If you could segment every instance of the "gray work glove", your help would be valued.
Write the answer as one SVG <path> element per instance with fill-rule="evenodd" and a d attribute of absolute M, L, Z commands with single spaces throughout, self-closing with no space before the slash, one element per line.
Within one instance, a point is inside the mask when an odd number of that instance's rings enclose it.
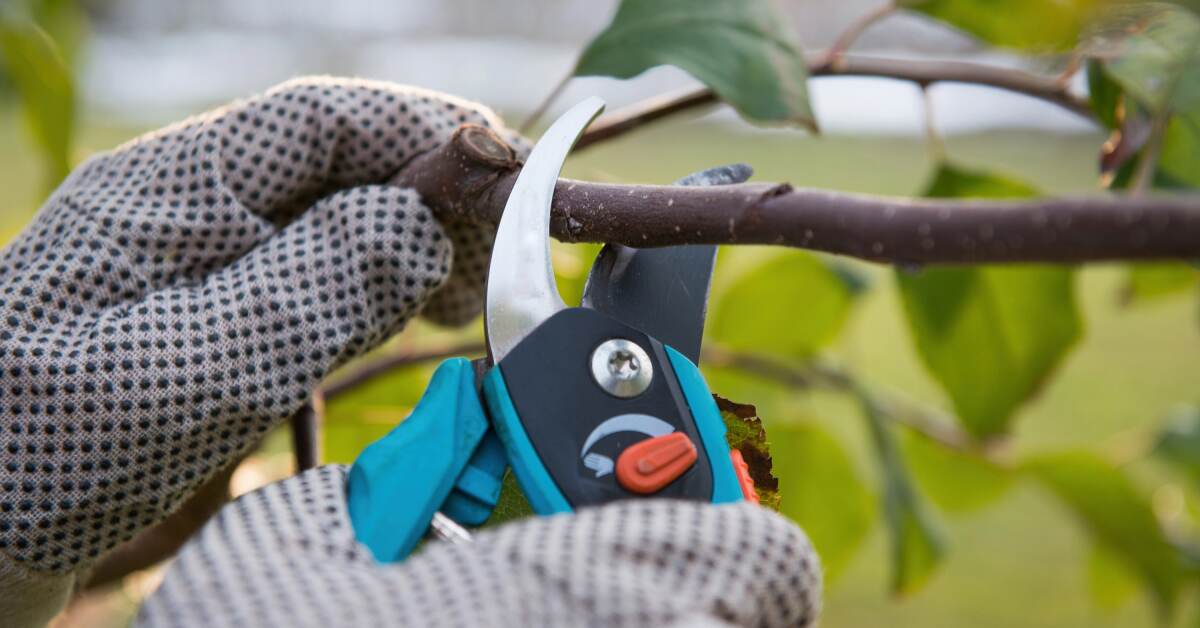
<path fill-rule="evenodd" d="M 384 184 L 411 157 L 440 145 L 463 122 L 483 124 L 505 133 L 491 113 L 477 105 L 433 92 L 380 83 L 319 78 L 291 81 L 265 94 L 183 122 L 88 160 L 66 180 L 20 236 L 0 252 L 0 620 L 5 627 L 43 624 L 61 607 L 86 568 L 113 547 L 168 516 L 190 493 L 300 407 L 318 382 L 337 366 L 383 342 L 419 312 L 444 324 L 464 322 L 478 313 L 492 232 L 484 227 L 439 224 L 413 191 Z"/>
<path fill-rule="evenodd" d="M 135 624 L 145 627 L 310 627 L 446 626 L 810 626 L 820 610 L 820 567 L 806 537 L 794 524 L 770 510 L 751 504 L 721 505 L 665 500 L 630 500 L 582 510 L 577 514 L 530 518 L 476 534 L 471 544 L 431 541 L 401 564 L 380 565 L 355 538 L 345 504 L 346 467 L 327 465 L 245 495 L 223 509 L 183 550 L 168 570 L 162 585 L 146 602 Z"/>

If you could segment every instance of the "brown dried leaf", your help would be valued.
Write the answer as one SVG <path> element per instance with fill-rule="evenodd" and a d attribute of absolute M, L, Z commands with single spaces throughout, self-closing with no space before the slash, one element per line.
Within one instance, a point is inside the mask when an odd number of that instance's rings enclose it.
<path fill-rule="evenodd" d="M 760 500 L 760 504 L 776 511 L 780 510 L 781 498 L 778 479 L 772 472 L 772 459 L 766 432 L 753 405 L 734 402 L 714 394 L 714 398 L 717 404 L 727 428 L 727 440 L 731 448 L 740 450 L 748 467 Z"/>

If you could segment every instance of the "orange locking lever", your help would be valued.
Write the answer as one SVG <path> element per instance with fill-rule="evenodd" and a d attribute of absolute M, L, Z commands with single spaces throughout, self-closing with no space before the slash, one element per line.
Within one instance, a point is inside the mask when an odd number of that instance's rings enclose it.
<path fill-rule="evenodd" d="M 698 458 L 696 447 L 683 432 L 674 432 L 665 435 L 647 439 L 629 447 L 619 457 L 616 464 L 616 477 L 619 484 L 627 490 L 641 494 L 655 493 L 672 482 L 693 466 Z"/>

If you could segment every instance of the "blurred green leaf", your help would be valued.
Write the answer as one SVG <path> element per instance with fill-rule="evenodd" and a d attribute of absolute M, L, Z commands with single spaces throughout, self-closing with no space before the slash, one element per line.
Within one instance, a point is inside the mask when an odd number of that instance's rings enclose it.
<path fill-rule="evenodd" d="M 72 75 L 54 41 L 28 17 L 11 6 L 0 7 L 0 58 L 10 79 L 16 87 L 22 101 L 24 116 L 45 163 L 48 189 L 52 189 L 71 170 L 70 152 L 75 119 L 75 95 Z"/>
<path fill-rule="evenodd" d="M 551 244 L 553 265 L 556 281 L 560 295 L 567 304 L 574 305 L 579 304 L 582 297 L 584 287 L 593 263 L 602 245 L 589 243 L 565 244 L 552 239 Z"/>
<path fill-rule="evenodd" d="M 599 75 L 628 79 L 656 66 L 673 65 L 687 72 L 714 90 L 717 95 L 752 121 L 797 123 L 815 130 L 816 125 L 807 94 L 807 65 L 802 52 L 785 26 L 787 20 L 777 12 L 770 0 L 622 0 L 612 22 L 585 49 L 574 70 L 576 76 Z"/>
<path fill-rule="evenodd" d="M 1029 198 L 1039 196 L 1039 192 L 1027 184 L 999 174 L 968 169 L 949 163 L 941 163 L 938 167 L 922 195 L 931 198 Z"/>
<path fill-rule="evenodd" d="M 1061 267 L 1037 266 L 1007 266 L 999 267 L 937 267 L 915 272 L 897 271 L 901 299 L 920 358 L 952 400 L 960 421 L 973 434 L 982 438 L 1005 432 L 1016 409 L 1034 394 L 1080 336 L 1082 325 L 1074 297 L 1072 269 Z M 938 171 L 926 195 L 936 197 L 1025 197 L 1032 194 L 1032 188 L 1004 178 L 944 165 Z M 981 240 L 988 236 L 981 226 Z"/>
<path fill-rule="evenodd" d="M 1155 187 L 1200 187 L 1200 18 L 1186 8 L 1158 2 L 1120 4 L 1109 11 L 1086 39 L 1082 49 L 1097 61 L 1089 63 L 1090 87 L 1101 87 L 1102 100 L 1093 99 L 1094 108 L 1106 123 L 1121 93 L 1128 94 L 1135 102 L 1124 102 L 1126 116 L 1134 115 L 1135 104 L 1145 109 L 1149 118 L 1166 118 L 1158 164 Z M 1127 177 L 1121 177 L 1116 184 L 1119 188 Z M 1120 93 L 1113 94 L 1114 86 L 1119 86 Z"/>
<path fill-rule="evenodd" d="M 892 590 L 898 594 L 909 594 L 918 590 L 926 584 L 944 557 L 946 550 L 944 539 L 910 477 L 903 456 L 881 407 L 864 390 L 857 393 L 867 420 L 879 466 L 883 487 L 883 512 L 891 540 L 893 559 Z"/>
<path fill-rule="evenodd" d="M 1184 405 L 1174 410 L 1169 417 L 1163 430 L 1159 435 L 1153 450 L 1154 456 L 1169 463 L 1189 478 L 1195 488 L 1200 488 L 1200 407 L 1192 405 Z"/>
<path fill-rule="evenodd" d="M 500 496 L 495 507 L 484 526 L 498 525 L 512 520 L 527 517 L 534 514 L 531 506 L 525 497 L 511 469 L 507 469 L 503 478 Z"/>
<path fill-rule="evenodd" d="M 1121 106 L 1123 92 L 1121 88 L 1104 70 L 1100 62 L 1095 60 L 1088 60 L 1086 67 L 1086 74 L 1088 85 L 1089 101 L 1093 112 L 1099 122 L 1109 129 L 1117 129 L 1121 123 L 1119 112 Z"/>
<path fill-rule="evenodd" d="M 1118 556 L 1102 545 L 1093 543 L 1089 552 L 1087 562 L 1087 578 L 1088 590 L 1094 604 L 1100 608 L 1108 610 L 1117 610 L 1137 593 L 1139 584 L 1136 578 Z"/>
<path fill-rule="evenodd" d="M 1168 177 L 1175 187 L 1200 188 L 1200 107 L 1187 113 L 1176 113 L 1171 119 L 1165 131 L 1159 157 L 1158 175 Z"/>
<path fill-rule="evenodd" d="M 1185 292 L 1200 284 L 1200 270 L 1190 264 L 1181 262 L 1148 262 L 1129 264 L 1127 271 L 1126 284 L 1123 291 L 1122 300 L 1126 302 L 1137 303 Z"/>
<path fill-rule="evenodd" d="M 37 24 L 53 39 L 66 62 L 68 66 L 73 67 L 87 31 L 87 17 L 78 0 L 25 0 L 33 20 Z"/>
<path fill-rule="evenodd" d="M 1162 615 L 1170 616 L 1187 575 L 1181 554 L 1167 540 L 1155 517 L 1148 499 L 1141 494 L 1124 472 L 1096 455 L 1085 452 L 1067 452 L 1041 456 L 1031 460 L 1024 466 L 1031 475 L 1054 494 L 1080 521 L 1092 538 L 1137 575 L 1156 603 Z"/>
<path fill-rule="evenodd" d="M 918 274 L 900 273 L 899 282 L 903 305 L 922 360 L 953 401 L 959 419 L 969 431 L 980 438 L 1005 433 L 1016 409 L 1036 392 L 1080 336 L 1082 326 L 1074 299 L 1072 270 L 1058 267 L 930 268 Z"/>
<path fill-rule="evenodd" d="M 714 313 L 711 329 L 712 338 L 733 349 L 749 350 L 789 357 L 807 357 L 834 339 L 847 318 L 854 294 L 844 279 L 810 253 L 791 251 L 773 256 L 745 274 L 720 298 Z"/>
<path fill-rule="evenodd" d="M 1099 27 L 1085 46 L 1092 56 L 1099 57 L 1106 73 L 1129 94 L 1154 113 L 1166 111 L 1190 112 L 1200 109 L 1200 19 L 1188 10 L 1165 3 L 1128 3 L 1110 12 L 1106 25 Z"/>
<path fill-rule="evenodd" d="M 1013 483 L 1012 472 L 995 466 L 979 456 L 963 453 L 932 442 L 922 436 L 905 432 L 900 439 L 901 446 L 914 478 L 935 505 L 946 512 L 955 513 L 966 513 L 973 512 L 993 503 L 1005 495 Z"/>
<path fill-rule="evenodd" d="M 820 556 L 827 583 L 836 580 L 860 547 L 873 526 L 875 513 L 872 495 L 864 485 L 849 456 L 839 442 L 825 430 L 811 423 L 775 422 L 770 425 L 770 440 L 774 456 L 776 472 L 786 496 L 782 504 L 782 512 L 801 526 L 811 539 Z"/>
<path fill-rule="evenodd" d="M 356 388 L 332 399 L 325 406 L 322 430 L 322 451 L 324 462 L 351 464 L 362 449 L 384 435 L 407 417 L 420 399 L 437 365 L 430 364 L 391 371 L 368 381 Z"/>
<path fill-rule="evenodd" d="M 958 28 L 994 45 L 1033 51 L 1066 51 L 1074 47 L 1084 27 L 1103 0 L 899 0 L 898 5 L 928 15 Z"/>

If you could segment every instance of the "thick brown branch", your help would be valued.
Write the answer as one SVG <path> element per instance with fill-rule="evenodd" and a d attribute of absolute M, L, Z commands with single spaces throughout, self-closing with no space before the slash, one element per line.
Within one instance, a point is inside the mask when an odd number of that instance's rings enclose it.
<path fill-rule="evenodd" d="M 1058 105 L 1081 116 L 1091 119 L 1092 113 L 1086 100 L 1074 95 L 1054 78 L 1040 76 L 1017 70 L 960 61 L 922 61 L 838 55 L 831 58 L 821 57 L 809 67 L 810 76 L 857 76 L 887 78 L 913 82 L 924 87 L 941 81 L 982 85 L 1020 93 Z M 652 98 L 607 114 L 595 122 L 575 146 L 577 150 L 621 135 L 636 128 L 675 114 L 717 104 L 719 100 L 710 89 L 702 88 Z"/>
<path fill-rule="evenodd" d="M 1200 196 L 1128 198 L 1098 197 L 1049 198 L 1030 201 L 919 199 L 882 197 L 760 183 L 710 187 L 605 184 L 560 179 L 554 197 L 551 234 L 566 242 L 613 242 L 642 247 L 688 244 L 761 244 L 796 247 L 897 264 L 950 264 L 996 262 L 1047 262 L 1066 263 L 1126 259 L 1191 259 L 1200 257 Z M 468 136 L 473 143 L 502 141 L 489 131 L 477 127 L 457 133 L 454 141 L 412 160 L 393 180 L 399 184 L 414 187 L 435 210 L 453 219 L 497 223 L 515 180 L 519 164 L 512 159 L 491 158 L 503 151 L 461 145 Z"/>

